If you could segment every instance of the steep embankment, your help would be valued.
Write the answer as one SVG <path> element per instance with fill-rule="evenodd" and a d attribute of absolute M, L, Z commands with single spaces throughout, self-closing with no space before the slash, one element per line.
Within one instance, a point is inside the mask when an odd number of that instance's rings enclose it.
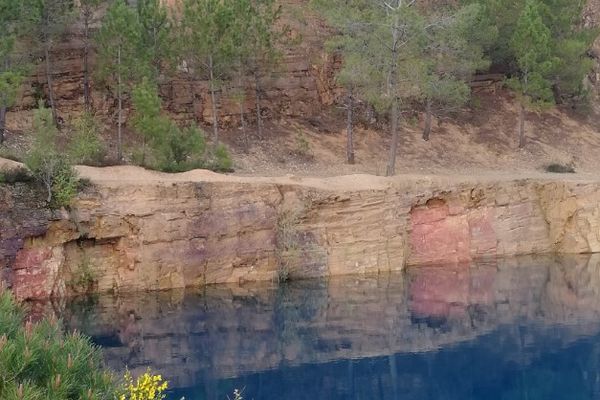
<path fill-rule="evenodd" d="M 248 78 L 244 88 L 247 95 L 243 108 L 249 124 L 250 149 L 245 148 L 245 142 L 239 122 L 239 107 L 235 100 L 240 88 L 233 82 L 227 82 L 221 90 L 218 111 L 223 130 L 223 139 L 231 146 L 237 171 L 247 175 L 279 175 L 291 172 L 295 174 L 327 176 L 361 173 L 377 174 L 384 171 L 389 142 L 388 129 L 363 110 L 357 111 L 356 148 L 357 165 L 344 165 L 345 145 L 345 114 L 334 105 L 343 93 L 336 85 L 335 76 L 340 60 L 324 52 L 324 41 L 332 34 L 322 19 L 309 9 L 308 0 L 282 0 L 283 22 L 291 27 L 289 44 L 284 50 L 281 66 L 263 81 L 262 114 L 265 120 L 265 129 L 262 138 L 256 137 L 254 89 L 252 79 Z M 454 114 L 434 119 L 431 141 L 427 142 L 420 139 L 424 116 L 417 109 L 405 112 L 398 159 L 398 172 L 441 173 L 452 171 L 465 174 L 474 168 L 482 170 L 536 171 L 553 162 L 574 165 L 578 171 L 594 172 L 600 167 L 596 153 L 600 145 L 597 107 L 599 94 L 600 69 L 598 65 L 588 80 L 593 100 L 591 109 L 576 112 L 559 107 L 539 113 L 530 112 L 527 116 L 527 144 L 524 150 L 517 150 L 517 130 L 518 106 L 513 94 L 497 85 L 477 89 L 471 105 Z M 83 27 L 75 23 L 62 40 L 53 47 L 53 81 L 58 111 L 68 136 L 69 122 L 83 111 Z M 193 121 L 208 127 L 212 120 L 212 107 L 207 81 L 192 81 L 183 73 L 164 80 L 160 90 L 165 110 L 175 119 L 184 123 Z M 32 111 L 39 99 L 47 97 L 48 90 L 44 74 L 45 69 L 41 66 L 25 83 L 16 105 L 8 114 L 7 148 L 20 156 L 29 145 Z M 104 127 L 103 139 L 109 150 L 108 160 L 114 158 L 116 138 L 115 120 L 117 103 L 113 95 L 92 76 L 93 111 Z M 582 18 L 585 26 L 598 26 L 599 0 L 590 0 Z M 125 147 L 135 148 L 140 140 L 138 135 L 125 129 Z M 600 59 L 600 39 L 590 53 Z M 126 100 L 125 121 L 130 117 L 130 105 Z M 92 48 L 90 69 L 95 69 L 94 52 Z M 97 16 L 99 21 L 103 10 Z"/>
<path fill-rule="evenodd" d="M 5 276 L 19 298 L 40 298 L 84 291 L 121 291 L 175 288 L 213 283 L 273 280 L 281 276 L 293 278 L 402 270 L 406 265 L 451 264 L 523 254 L 600 252 L 600 182 L 580 176 L 563 181 L 542 175 L 521 179 L 498 176 L 479 177 L 401 176 L 391 178 L 357 175 L 323 179 L 311 178 L 242 178 L 197 171 L 175 175 L 160 174 L 132 167 L 100 169 L 81 167 L 81 174 L 92 179 L 93 185 L 80 196 L 69 213 L 55 214 L 49 222 L 39 217 L 25 225 L 9 205 L 20 203 L 23 195 L 7 186 L 0 187 L 6 199 L 0 206 L 0 220 L 18 224 L 18 229 L 4 230 L 0 239 L 0 250 L 10 262 Z M 22 229 L 24 225 L 36 226 L 35 230 Z"/>

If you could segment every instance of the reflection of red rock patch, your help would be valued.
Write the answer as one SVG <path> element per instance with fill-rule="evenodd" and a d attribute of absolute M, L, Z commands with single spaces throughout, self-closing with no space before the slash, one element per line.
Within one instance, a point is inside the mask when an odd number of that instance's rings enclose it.
<path fill-rule="evenodd" d="M 410 214 L 411 219 L 410 244 L 410 255 L 408 263 L 412 265 L 421 265 L 445 263 L 454 263 L 467 262 L 471 260 L 470 251 L 470 230 L 466 215 L 449 215 L 449 207 L 444 201 L 429 201 L 425 206 L 413 209 Z"/>
<path fill-rule="evenodd" d="M 494 303 L 494 281 L 497 270 L 493 268 L 482 268 L 472 269 L 468 267 L 451 268 L 435 267 L 415 267 L 410 270 L 409 274 L 411 278 L 409 289 L 410 307 L 412 313 L 420 317 L 450 317 L 463 315 L 469 305 L 489 305 Z"/>

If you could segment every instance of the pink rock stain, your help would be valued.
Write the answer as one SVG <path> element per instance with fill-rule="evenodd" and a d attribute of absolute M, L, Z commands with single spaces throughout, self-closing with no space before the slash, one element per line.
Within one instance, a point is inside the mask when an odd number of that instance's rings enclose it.
<path fill-rule="evenodd" d="M 414 208 L 410 214 L 410 232 L 409 236 L 410 254 L 408 261 L 408 265 L 426 265 L 467 263 L 478 257 L 496 255 L 496 236 L 493 226 L 493 209 L 483 208 L 465 212 L 464 209 L 451 209 L 445 201 L 438 199 L 432 199 L 424 206 Z"/>
<path fill-rule="evenodd" d="M 47 298 L 51 296 L 47 288 L 48 282 L 47 270 L 43 266 L 44 262 L 48 260 L 52 257 L 52 250 L 49 248 L 33 248 L 31 249 L 24 249 L 18 252 L 15 260 L 11 282 L 12 284 L 12 290 L 16 298 L 21 300 L 28 299 Z"/>
<path fill-rule="evenodd" d="M 447 263 L 463 263 L 471 260 L 470 249 L 470 233 L 468 221 L 466 215 L 450 215 L 448 205 L 440 200 L 427 202 L 429 203 L 422 207 L 415 208 L 410 212 L 411 226 L 409 241 L 410 245 L 410 256 L 408 261 L 409 265 L 427 265 Z"/>

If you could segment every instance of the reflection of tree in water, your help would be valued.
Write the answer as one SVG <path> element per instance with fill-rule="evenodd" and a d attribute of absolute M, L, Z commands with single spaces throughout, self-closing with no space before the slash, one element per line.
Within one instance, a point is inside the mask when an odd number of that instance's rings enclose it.
<path fill-rule="evenodd" d="M 99 304 L 99 295 L 88 295 L 74 298 L 67 302 L 60 314 L 62 316 L 64 324 L 72 329 L 75 327 L 80 331 L 87 332 L 93 331 L 93 329 L 97 323 L 97 308 Z"/>
<path fill-rule="evenodd" d="M 316 334 L 309 331 L 310 322 L 326 315 L 328 301 L 327 280 L 311 280 L 300 282 L 288 282 L 280 284 L 276 290 L 273 315 L 274 325 L 278 338 L 277 343 L 279 347 L 278 351 L 282 356 L 282 360 L 289 360 L 289 356 L 302 354 L 305 358 L 315 351 L 313 344 Z"/>
<path fill-rule="evenodd" d="M 588 263 L 553 262 L 549 264 L 453 271 L 446 268 L 430 271 L 419 269 L 409 276 L 347 277 L 324 280 L 293 282 L 283 285 L 208 287 L 201 294 L 189 292 L 175 303 L 165 294 L 149 294 L 116 300 L 102 297 L 97 304 L 72 304 L 68 309 L 78 317 L 69 319 L 73 326 L 92 334 L 110 347 L 109 337 L 120 348 L 106 350 L 119 365 L 128 359 L 155 366 L 172 380 L 189 387 L 180 395 L 196 399 L 221 399 L 235 387 L 247 387 L 247 398 L 265 400 L 270 398 L 347 400 L 352 398 L 383 399 L 479 399 L 594 398 L 591 394 L 600 395 L 600 291 L 592 287 L 600 280 L 600 265 Z"/>

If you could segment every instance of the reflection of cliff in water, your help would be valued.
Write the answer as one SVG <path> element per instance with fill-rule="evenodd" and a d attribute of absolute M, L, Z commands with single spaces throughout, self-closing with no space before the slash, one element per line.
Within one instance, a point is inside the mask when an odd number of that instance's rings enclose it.
<path fill-rule="evenodd" d="M 294 282 L 285 286 L 259 285 L 207 287 L 203 292 L 170 292 L 99 298 L 94 301 L 70 303 L 63 316 L 68 326 L 92 335 L 105 349 L 108 364 L 119 371 L 125 364 L 135 370 L 151 366 L 169 378 L 175 387 L 193 386 L 200 376 L 225 379 L 277 368 L 282 375 L 300 365 L 336 362 L 344 364 L 343 374 L 351 373 L 346 369 L 365 367 L 346 360 L 371 357 L 375 374 L 381 362 L 387 374 L 401 373 L 402 366 L 392 366 L 402 353 L 416 353 L 415 370 L 428 371 L 427 360 L 442 357 L 453 348 L 471 346 L 467 341 L 477 338 L 478 352 L 485 350 L 491 361 L 527 365 L 543 355 L 545 348 L 534 343 L 551 343 L 556 350 L 571 345 L 579 338 L 600 333 L 600 256 L 561 259 L 535 258 L 501 261 L 473 267 L 416 268 L 404 274 L 367 277 L 343 277 L 327 280 Z M 404 379 L 424 379 L 422 375 L 410 377 Z M 422 353 L 444 348 L 441 352 Z M 488 340 L 491 334 L 498 340 Z"/>

